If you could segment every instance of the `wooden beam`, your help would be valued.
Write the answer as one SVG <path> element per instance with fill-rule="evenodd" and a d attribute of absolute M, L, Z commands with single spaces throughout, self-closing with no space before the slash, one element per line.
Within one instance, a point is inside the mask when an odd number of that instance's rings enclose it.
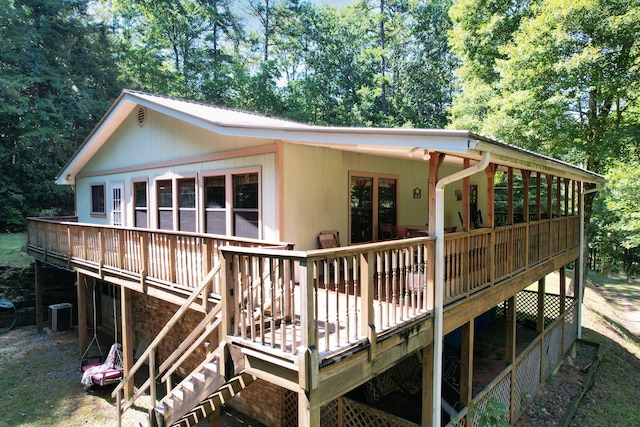
<path fill-rule="evenodd" d="M 569 195 L 570 197 L 569 190 L 569 184 L 570 180 L 566 177 L 564 180 L 564 212 L 565 216 L 569 216 Z"/>
<path fill-rule="evenodd" d="M 437 409 L 432 406 L 433 398 L 432 394 L 433 392 L 433 343 L 431 343 L 422 349 L 422 392 L 421 399 L 422 403 L 421 426 L 430 426 L 433 420 L 433 412 Z"/>
<path fill-rule="evenodd" d="M 513 168 L 509 166 L 508 171 L 508 198 L 507 217 L 507 221 L 508 225 L 514 225 L 514 183 Z"/>
<path fill-rule="evenodd" d="M 545 291 L 546 293 L 545 287 L 546 279 L 547 278 L 543 277 L 538 280 L 537 306 L 537 332 L 541 334 L 545 327 L 545 319 L 544 315 L 545 307 Z"/>
<path fill-rule="evenodd" d="M 43 312 L 43 292 L 42 269 L 42 261 L 35 259 L 35 288 L 36 320 L 37 332 L 42 334 L 43 330 L 43 321 L 44 317 Z"/>
<path fill-rule="evenodd" d="M 87 336 L 88 336 L 87 315 L 87 294 L 85 285 L 86 279 L 83 273 L 77 272 L 76 290 L 77 290 L 78 329 L 80 352 L 82 355 L 87 348 L 88 341 Z"/>
<path fill-rule="evenodd" d="M 506 360 L 511 366 L 511 378 L 515 377 L 516 358 L 517 328 L 516 329 L 517 321 L 516 298 L 514 294 L 513 296 L 509 298 L 507 302 L 506 337 Z M 510 419 L 514 420 L 516 415 L 515 410 L 515 381 L 510 381 Z"/>
<path fill-rule="evenodd" d="M 547 187 L 547 201 L 546 199 L 547 207 L 546 211 L 549 219 L 553 217 L 552 207 L 553 195 L 553 176 L 549 175 L 546 175 Z"/>
<path fill-rule="evenodd" d="M 430 156 L 429 165 L 429 234 L 433 236 L 435 233 L 436 212 L 435 199 L 435 189 L 439 176 L 439 170 L 446 156 L 445 154 L 436 152 Z"/>
<path fill-rule="evenodd" d="M 373 266 L 374 258 L 374 252 L 366 254 L 362 253 L 360 257 L 361 275 L 361 315 L 360 332 L 362 336 L 368 337 L 370 346 L 369 353 L 370 360 L 374 360 L 376 356 L 376 340 L 374 323 L 375 321 L 375 316 L 373 304 L 374 294 L 374 283 L 375 267 Z"/>
<path fill-rule="evenodd" d="M 529 221 L 529 194 L 530 176 L 531 172 L 527 170 L 521 170 L 521 174 L 523 183 L 523 204 L 522 208 L 523 222 L 528 223 Z"/>
<path fill-rule="evenodd" d="M 132 291 L 124 287 L 120 287 L 121 309 L 122 342 L 123 358 L 124 376 L 127 376 L 134 364 L 133 339 L 133 327 L 131 301 Z M 129 400 L 133 396 L 134 390 L 134 381 L 129 381 L 125 386 L 124 391 L 126 400 Z M 113 326 L 117 328 L 117 324 Z"/>
<path fill-rule="evenodd" d="M 495 204 L 495 176 L 497 169 L 497 164 L 490 164 L 485 170 L 487 181 L 487 215 L 486 213 L 485 223 L 488 228 L 494 228 Z"/>
<path fill-rule="evenodd" d="M 566 267 L 562 266 L 559 270 L 559 284 L 560 306 L 560 314 L 564 314 L 566 310 Z"/>
<path fill-rule="evenodd" d="M 561 192 L 562 180 L 559 176 L 556 179 L 556 215 L 558 218 L 561 217 Z"/>
<path fill-rule="evenodd" d="M 470 177 L 466 176 L 468 177 L 463 178 L 462 183 L 463 187 L 462 192 L 463 193 L 462 202 L 463 207 L 462 208 L 462 231 L 468 232 L 471 228 L 470 201 Z M 463 158 L 463 169 L 469 168 L 470 162 L 468 158 Z"/>
<path fill-rule="evenodd" d="M 462 408 L 469 406 L 473 397 L 473 376 L 475 325 L 475 318 L 462 326 L 461 348 L 460 393 L 460 402 Z M 468 419 L 468 425 L 472 425 L 472 419 Z"/>
<path fill-rule="evenodd" d="M 538 172 L 536 174 L 536 220 L 541 220 L 541 177 L 542 173 Z"/>
<path fill-rule="evenodd" d="M 298 425 L 302 426 L 315 427 L 320 427 L 320 407 L 318 406 L 316 407 L 312 406 L 312 403 L 306 392 L 303 389 L 298 392 Z"/>

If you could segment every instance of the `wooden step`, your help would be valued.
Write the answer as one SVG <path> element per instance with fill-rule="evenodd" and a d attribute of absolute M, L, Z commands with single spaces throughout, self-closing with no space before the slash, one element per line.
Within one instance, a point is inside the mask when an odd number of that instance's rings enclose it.
<path fill-rule="evenodd" d="M 255 377 L 247 373 L 243 373 L 235 377 L 230 381 L 222 386 L 216 391 L 203 400 L 196 406 L 182 416 L 179 420 L 173 421 L 174 425 L 182 427 L 192 427 L 199 423 L 217 410 L 219 410 L 223 404 L 245 388 L 255 380 Z"/>

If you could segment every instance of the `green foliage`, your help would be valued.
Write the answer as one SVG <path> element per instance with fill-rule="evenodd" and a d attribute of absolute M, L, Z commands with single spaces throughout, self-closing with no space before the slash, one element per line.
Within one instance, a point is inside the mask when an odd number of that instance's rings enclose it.
<path fill-rule="evenodd" d="M 608 181 L 605 189 L 595 201 L 591 225 L 592 231 L 592 246 L 597 247 L 604 262 L 617 265 L 629 274 L 640 274 L 640 201 L 640 192 L 638 192 L 638 182 L 640 182 L 640 163 L 638 159 L 629 158 L 626 162 L 617 161 L 612 164 L 607 175 Z"/>
<path fill-rule="evenodd" d="M 0 267 L 14 267 L 19 268 L 28 267 L 33 262 L 33 258 L 26 253 L 27 245 L 27 233 L 0 233 Z"/>
<path fill-rule="evenodd" d="M 637 35 L 640 28 L 640 7 L 636 1 L 584 0 L 570 2 L 537 0 L 532 2 L 467 0 L 458 0 L 449 12 L 455 24 L 450 36 L 453 49 L 463 59 L 458 74 L 462 83 L 451 108 L 452 128 L 465 128 L 576 164 L 580 164 L 597 173 L 607 174 L 612 161 L 637 157 L 639 142 L 637 136 L 640 122 L 638 66 L 640 54 L 637 44 Z M 594 225 L 601 243 L 609 245 L 603 235 L 625 235 L 614 240 L 619 243 L 624 241 L 628 250 L 636 239 L 631 212 L 625 215 L 624 223 L 618 222 L 619 212 L 611 215 L 601 211 L 596 219 L 609 221 Z M 593 209 L 613 209 L 625 211 L 611 198 Z M 589 220 L 592 210 L 593 194 L 585 196 L 585 217 Z"/>
<path fill-rule="evenodd" d="M 495 397 L 491 397 L 487 401 L 484 408 L 479 407 L 474 404 L 471 405 L 470 416 L 476 418 L 477 416 L 478 425 L 482 427 L 490 427 L 509 426 L 508 415 L 509 412 L 507 406 Z"/>
<path fill-rule="evenodd" d="M 73 212 L 73 199 L 71 190 L 54 185 L 54 177 L 101 116 L 118 91 L 104 27 L 92 24 L 86 13 L 87 2 L 50 0 L 24 1 L 13 0 L 0 9 L 0 63 L 3 93 L 3 102 L 0 106 L 0 196 L 4 200 L 0 211 L 0 230 L 14 231 L 24 228 L 24 216 L 35 215 L 43 207 L 55 208 L 68 213 Z"/>

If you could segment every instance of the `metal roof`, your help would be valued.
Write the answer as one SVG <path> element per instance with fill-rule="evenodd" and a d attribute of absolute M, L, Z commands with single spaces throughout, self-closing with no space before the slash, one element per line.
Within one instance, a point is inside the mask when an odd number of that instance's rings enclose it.
<path fill-rule="evenodd" d="M 426 159 L 429 152 L 449 153 L 448 160 L 461 163 L 463 158 L 479 159 L 482 153 L 487 151 L 492 154 L 492 162 L 502 166 L 526 169 L 596 183 L 604 182 L 604 177 L 579 167 L 511 145 L 466 131 L 438 129 L 340 127 L 317 126 L 241 111 L 219 107 L 197 102 L 128 90 L 124 90 L 67 163 L 56 179 L 59 184 L 73 184 L 77 174 L 135 108 L 142 106 L 219 134 L 281 140 L 291 143 L 317 146 L 388 157 Z"/>

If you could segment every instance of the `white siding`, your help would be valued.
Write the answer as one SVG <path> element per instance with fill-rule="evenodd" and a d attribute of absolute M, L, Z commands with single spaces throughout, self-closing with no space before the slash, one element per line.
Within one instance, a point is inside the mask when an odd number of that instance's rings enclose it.
<path fill-rule="evenodd" d="M 82 170 L 81 175 L 127 167 L 143 166 L 154 163 L 193 157 L 268 144 L 272 144 L 273 140 L 223 136 L 148 109 L 146 125 L 139 127 L 136 120 L 136 108 L 114 133 L 110 139 L 92 158 Z"/>
<path fill-rule="evenodd" d="M 145 126 L 141 128 L 137 125 L 134 113 L 111 137 L 81 172 L 76 180 L 76 193 L 77 213 L 80 223 L 109 224 L 110 195 L 109 190 L 111 182 L 124 182 L 124 226 L 133 226 L 133 182 L 143 180 L 149 181 L 148 195 L 149 199 L 150 227 L 155 228 L 154 213 L 154 179 L 196 177 L 196 184 L 200 183 L 200 175 L 215 172 L 232 172 L 237 169 L 255 168 L 261 172 L 261 205 L 262 239 L 277 240 L 276 208 L 275 153 L 245 156 L 221 160 L 208 160 L 204 157 L 192 163 L 182 164 L 181 159 L 196 159 L 200 156 L 274 143 L 273 140 L 225 137 L 148 110 L 148 117 Z M 107 190 L 105 203 L 107 210 L 106 218 L 90 215 L 90 186 L 95 183 L 104 183 Z M 168 162 L 161 167 L 157 167 L 157 162 Z M 176 164 L 171 164 L 171 160 L 176 160 Z"/>

